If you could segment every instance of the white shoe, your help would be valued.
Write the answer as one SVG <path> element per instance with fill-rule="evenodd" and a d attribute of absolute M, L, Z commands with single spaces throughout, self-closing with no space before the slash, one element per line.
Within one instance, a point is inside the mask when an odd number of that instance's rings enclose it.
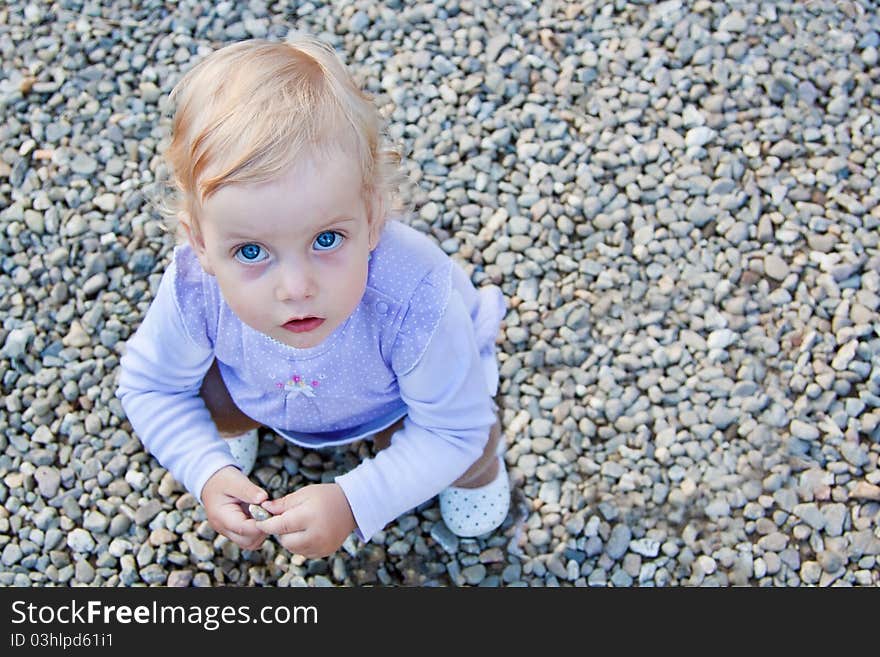
<path fill-rule="evenodd" d="M 245 475 L 249 475 L 252 471 L 254 467 L 257 455 L 259 444 L 259 437 L 257 429 L 253 429 L 245 433 L 235 437 L 225 439 L 238 466 Z"/>
<path fill-rule="evenodd" d="M 452 533 L 460 537 L 473 537 L 485 534 L 499 527 L 507 516 L 510 506 L 510 489 L 508 476 L 503 457 L 498 456 L 498 473 L 493 481 L 479 488 L 464 488 L 451 486 L 442 491 L 439 496 L 441 515 L 445 523 Z"/>

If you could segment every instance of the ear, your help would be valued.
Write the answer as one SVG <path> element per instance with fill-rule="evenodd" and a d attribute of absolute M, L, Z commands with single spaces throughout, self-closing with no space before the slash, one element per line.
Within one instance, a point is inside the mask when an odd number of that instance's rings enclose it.
<path fill-rule="evenodd" d="M 203 270 L 208 274 L 214 276 L 207 254 L 203 236 L 201 232 L 195 229 L 189 220 L 185 220 L 181 217 L 180 223 L 185 233 L 187 240 L 197 257 Z"/>

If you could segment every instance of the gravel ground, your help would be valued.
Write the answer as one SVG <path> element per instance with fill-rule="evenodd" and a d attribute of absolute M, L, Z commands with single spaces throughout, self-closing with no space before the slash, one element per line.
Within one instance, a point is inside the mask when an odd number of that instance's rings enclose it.
<path fill-rule="evenodd" d="M 7 2 L 0 10 L 0 231 L 0 372 L 0 585 L 239 585 L 722 586 L 877 586 L 880 579 L 880 255 L 878 251 L 880 138 L 880 19 L 874 2 L 488 2 L 484 0 L 324 3 L 206 2 L 71 2 Z M 282 38 L 293 28 L 317 33 L 339 49 L 377 100 L 406 156 L 414 224 L 466 267 L 475 282 L 501 284 L 511 304 L 499 342 L 509 470 L 516 488 L 514 509 L 499 531 L 478 539 L 457 539 L 444 527 L 435 499 L 399 519 L 368 545 L 352 539 L 329 560 L 304 560 L 268 540 L 258 551 L 243 551 L 209 529 L 203 509 L 141 447 L 113 394 L 120 354 L 152 297 L 173 245 L 150 201 L 166 172 L 160 156 L 169 132 L 167 94 L 184 70 L 216 46 L 249 37 Z M 338 452 L 306 453 L 266 432 L 254 477 L 275 494 L 346 471 L 371 449 L 362 443 Z"/>

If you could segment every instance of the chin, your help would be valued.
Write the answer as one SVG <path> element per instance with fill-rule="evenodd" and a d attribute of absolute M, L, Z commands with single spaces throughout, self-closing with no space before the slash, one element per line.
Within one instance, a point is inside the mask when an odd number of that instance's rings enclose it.
<path fill-rule="evenodd" d="M 300 349 L 308 349 L 319 346 L 333 331 L 322 330 L 314 335 L 306 334 L 299 334 L 282 329 L 281 334 L 277 335 L 275 339 L 289 346 Z M 321 329 L 325 329 L 322 325 Z"/>
<path fill-rule="evenodd" d="M 299 338 L 291 336 L 282 336 L 284 339 L 279 338 L 278 340 L 291 347 L 298 349 L 309 349 L 320 345 L 323 339 L 311 339 Z"/>

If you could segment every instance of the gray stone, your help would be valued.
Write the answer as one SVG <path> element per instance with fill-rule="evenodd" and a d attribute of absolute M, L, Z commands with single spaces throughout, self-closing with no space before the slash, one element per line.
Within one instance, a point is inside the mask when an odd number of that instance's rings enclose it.
<path fill-rule="evenodd" d="M 621 568 L 617 568 L 611 576 L 611 583 L 616 587 L 630 587 L 633 583 L 633 577 Z"/>
<path fill-rule="evenodd" d="M 83 153 L 78 153 L 73 159 L 70 164 L 71 169 L 76 173 L 85 176 L 89 176 L 93 174 L 97 171 L 98 165 L 97 161 L 93 158 Z"/>
<path fill-rule="evenodd" d="M 213 559 L 214 553 L 213 547 L 208 543 L 197 538 L 191 534 L 186 534 L 184 539 L 191 553 L 197 562 L 210 561 Z"/>
<path fill-rule="evenodd" d="M 640 539 L 632 540 L 629 545 L 629 549 L 633 552 L 642 556 L 650 558 L 656 557 L 659 553 L 660 547 L 660 542 L 654 539 L 646 538 L 642 538 Z"/>
<path fill-rule="evenodd" d="M 14 542 L 10 542 L 4 546 L 0 560 L 4 566 L 10 567 L 16 564 L 22 558 L 23 553 L 18 543 Z"/>
<path fill-rule="evenodd" d="M 799 571 L 800 579 L 806 584 L 813 585 L 817 583 L 822 573 L 822 567 L 817 561 L 804 561 Z"/>
<path fill-rule="evenodd" d="M 117 196 L 111 193 L 107 193 L 97 196 L 92 202 L 102 211 L 109 213 L 116 209 L 117 203 Z"/>
<path fill-rule="evenodd" d="M 140 576 L 143 581 L 148 584 L 164 584 L 167 579 L 167 574 L 164 568 L 158 564 L 149 564 L 139 571 Z"/>
<path fill-rule="evenodd" d="M 134 522 L 140 526 L 144 526 L 158 514 L 163 509 L 160 501 L 154 499 L 150 499 L 136 509 L 134 516 Z"/>
<path fill-rule="evenodd" d="M 826 535 L 834 537 L 842 536 L 848 515 L 848 509 L 844 504 L 837 503 L 825 505 L 821 510 L 825 520 L 824 530 Z"/>
<path fill-rule="evenodd" d="M 709 419 L 712 424 L 720 430 L 724 430 L 738 419 L 738 414 L 723 404 L 717 404 L 709 411 Z"/>
<path fill-rule="evenodd" d="M 85 559 L 81 559 L 76 562 L 75 567 L 75 572 L 74 577 L 77 582 L 83 584 L 90 584 L 94 581 L 96 574 L 94 567 Z"/>
<path fill-rule="evenodd" d="M 831 363 L 831 366 L 836 370 L 841 371 L 846 370 L 854 358 L 858 347 L 858 341 L 852 340 L 842 346 L 838 351 Z"/>
<path fill-rule="evenodd" d="M 94 296 L 100 291 L 104 289 L 109 283 L 109 278 L 103 271 L 92 276 L 87 280 L 85 282 L 82 287 L 83 293 L 88 297 Z"/>
<path fill-rule="evenodd" d="M 607 543 L 605 546 L 605 553 L 611 558 L 615 560 L 620 559 L 626 552 L 629 547 L 631 536 L 631 530 L 627 525 L 618 523 L 613 527 Z"/>
<path fill-rule="evenodd" d="M 825 517 L 815 503 L 803 503 L 795 506 L 793 510 L 794 514 L 815 530 L 823 530 L 827 522 Z"/>
<path fill-rule="evenodd" d="M 34 476 L 39 491 L 42 496 L 47 499 L 54 498 L 60 488 L 61 479 L 59 471 L 54 467 L 43 465 L 35 469 Z"/>
<path fill-rule="evenodd" d="M 11 359 L 17 359 L 23 357 L 26 352 L 27 348 L 35 334 L 33 326 L 29 325 L 24 327 L 11 330 L 5 339 L 3 350 L 3 355 Z"/>
<path fill-rule="evenodd" d="M 193 580 L 193 572 L 190 570 L 175 570 L 168 574 L 167 582 L 167 586 L 172 587 L 189 587 Z"/>
<path fill-rule="evenodd" d="M 248 510 L 251 516 L 256 520 L 260 521 L 269 519 L 272 515 L 261 506 L 256 504 L 248 504 Z"/>
<path fill-rule="evenodd" d="M 716 133 L 713 129 L 705 126 L 698 126 L 687 131 L 685 138 L 685 144 L 687 147 L 702 146 L 706 144 L 713 139 Z"/>
<path fill-rule="evenodd" d="M 790 270 L 788 263 L 780 257 L 774 254 L 771 254 L 764 257 L 764 268 L 765 272 L 769 277 L 782 282 L 789 274 Z"/>
<path fill-rule="evenodd" d="M 111 537 L 118 537 L 124 535 L 128 530 L 131 524 L 131 519 L 123 514 L 116 514 L 111 520 L 109 525 L 108 534 Z"/>
<path fill-rule="evenodd" d="M 92 535 L 84 529 L 80 528 L 76 528 L 71 531 L 67 538 L 67 544 L 74 552 L 83 553 L 89 553 L 93 551 L 96 545 Z"/>
<path fill-rule="evenodd" d="M 819 430 L 811 424 L 796 419 L 791 421 L 790 428 L 789 428 L 792 435 L 797 438 L 808 441 L 816 440 L 819 436 Z"/>
<path fill-rule="evenodd" d="M 721 31 L 737 33 L 745 32 L 748 27 L 748 23 L 741 12 L 735 10 L 725 16 L 719 21 L 718 28 Z"/>
<path fill-rule="evenodd" d="M 772 552 L 778 552 L 784 549 L 789 540 L 789 537 L 782 533 L 777 531 L 762 537 L 758 540 L 758 545 L 763 549 Z"/>
<path fill-rule="evenodd" d="M 482 564 L 476 564 L 462 569 L 462 574 L 464 577 L 466 582 L 471 585 L 476 585 L 483 581 L 486 575 L 487 571 L 486 567 Z"/>

